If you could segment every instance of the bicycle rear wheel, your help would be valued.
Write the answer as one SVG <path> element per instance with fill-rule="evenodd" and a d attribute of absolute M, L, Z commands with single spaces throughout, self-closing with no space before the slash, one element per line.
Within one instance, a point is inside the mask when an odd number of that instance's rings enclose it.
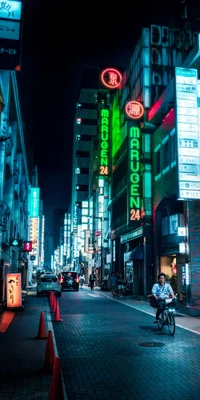
<path fill-rule="evenodd" d="M 175 332 L 175 318 L 173 314 L 168 314 L 168 327 L 170 335 L 173 336 Z"/>
<path fill-rule="evenodd" d="M 160 315 L 158 322 L 157 321 L 158 329 L 161 331 L 163 329 L 164 323 L 164 318 L 163 311 Z"/>

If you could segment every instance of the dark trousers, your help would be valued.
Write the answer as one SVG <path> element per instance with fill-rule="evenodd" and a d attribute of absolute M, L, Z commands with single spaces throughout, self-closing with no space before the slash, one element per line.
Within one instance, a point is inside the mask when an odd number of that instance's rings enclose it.
<path fill-rule="evenodd" d="M 156 319 L 159 319 L 159 316 L 162 311 L 163 311 L 165 304 L 165 300 L 157 300 L 157 306 Z"/>

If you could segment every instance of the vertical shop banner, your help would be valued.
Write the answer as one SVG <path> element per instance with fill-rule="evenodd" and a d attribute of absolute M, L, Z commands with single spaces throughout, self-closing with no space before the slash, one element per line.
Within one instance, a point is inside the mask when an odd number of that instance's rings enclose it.
<path fill-rule="evenodd" d="M 100 129 L 99 135 L 100 139 L 99 144 L 100 142 L 99 157 L 99 175 L 104 176 L 108 176 L 110 173 L 109 167 L 110 153 L 110 110 L 105 108 L 100 110 L 99 123 L 99 131 Z"/>
<path fill-rule="evenodd" d="M 6 275 L 6 280 L 7 300 L 7 308 L 12 308 L 21 307 L 22 305 L 22 301 L 21 282 L 21 273 L 12 273 Z"/>
<path fill-rule="evenodd" d="M 128 174 L 128 182 L 127 180 L 128 185 L 127 204 L 127 222 L 128 226 L 133 226 L 137 227 L 141 218 L 141 193 L 142 187 L 141 164 L 141 132 L 139 124 L 136 122 L 127 122 L 128 136 L 128 169 L 127 167 Z"/>
<path fill-rule="evenodd" d="M 33 218 L 37 218 L 39 216 L 39 212 L 40 194 L 40 188 L 31 188 L 29 203 L 30 205 L 30 217 Z"/>
<path fill-rule="evenodd" d="M 189 200 L 200 199 L 200 149 L 199 126 L 197 95 L 197 69 L 181 68 L 176 67 L 175 72 L 176 110 L 177 147 L 178 194 L 178 198 L 184 200 Z"/>
<path fill-rule="evenodd" d="M 2 70 L 20 70 L 21 58 L 21 53 L 22 31 L 22 11 L 23 1 L 11 1 L 0 1 L 0 64 Z"/>

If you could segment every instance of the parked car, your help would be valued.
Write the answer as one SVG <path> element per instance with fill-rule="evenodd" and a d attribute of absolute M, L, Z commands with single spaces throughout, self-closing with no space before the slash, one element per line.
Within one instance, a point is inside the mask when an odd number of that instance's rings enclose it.
<path fill-rule="evenodd" d="M 59 297 L 61 297 L 61 289 L 62 291 L 61 283 L 60 283 L 56 274 L 52 274 L 48 273 L 40 276 L 40 280 L 37 283 L 37 296 L 44 295 L 42 294 L 49 295 L 50 293 L 50 291 L 52 291 Z"/>
<path fill-rule="evenodd" d="M 60 274 L 59 278 L 62 288 L 62 290 L 66 289 L 70 289 L 75 291 L 79 291 L 79 276 L 77 272 L 71 271 L 64 271 Z"/>

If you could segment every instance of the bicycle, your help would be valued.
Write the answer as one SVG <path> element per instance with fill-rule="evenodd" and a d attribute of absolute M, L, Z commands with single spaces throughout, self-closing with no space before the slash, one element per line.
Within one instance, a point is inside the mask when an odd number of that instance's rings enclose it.
<path fill-rule="evenodd" d="M 119 290 L 116 286 L 114 287 L 112 287 L 112 294 L 113 298 L 116 297 L 122 298 L 123 296 L 123 291 L 121 294 Z"/>
<path fill-rule="evenodd" d="M 177 307 L 177 299 L 175 298 L 172 298 L 168 299 L 162 300 L 164 303 L 164 307 L 159 316 L 159 320 L 157 322 L 158 329 L 161 331 L 162 330 L 164 326 L 168 326 L 168 329 L 171 336 L 173 336 L 175 332 L 176 327 L 175 320 L 175 314 Z M 155 303 L 155 297 L 150 295 L 149 297 L 150 299 L 150 305 L 154 308 L 155 314 L 157 310 Z M 161 298 L 157 300 L 161 301 Z"/>

